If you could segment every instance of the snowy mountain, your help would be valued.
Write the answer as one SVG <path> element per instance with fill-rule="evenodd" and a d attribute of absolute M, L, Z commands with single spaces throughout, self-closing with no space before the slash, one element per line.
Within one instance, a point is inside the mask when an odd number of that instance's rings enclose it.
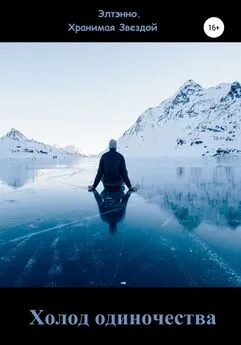
<path fill-rule="evenodd" d="M 143 113 L 139 117 L 136 121 L 123 135 L 118 141 L 118 150 L 126 156 L 152 157 L 159 156 L 212 156 L 226 154 L 236 154 L 241 152 L 241 86 L 239 82 L 227 83 L 222 83 L 216 86 L 205 89 L 192 80 L 187 80 L 174 95 L 164 101 L 156 107 L 149 108 Z"/>
<path fill-rule="evenodd" d="M 70 153 L 62 149 L 42 143 L 32 139 L 30 140 L 24 136 L 21 132 L 14 128 L 12 128 L 8 133 L 0 138 L 0 158 L 28 158 L 32 159 L 43 158 L 50 158 L 52 159 L 65 158 L 69 156 L 75 156 L 75 153 L 70 154 Z"/>
<path fill-rule="evenodd" d="M 70 154 L 75 154 L 81 156 L 86 156 L 83 152 L 80 146 L 78 145 L 68 145 L 64 147 L 63 148 L 64 151 L 69 153 Z"/>
<path fill-rule="evenodd" d="M 11 131 L 6 134 L 7 135 L 2 136 L 1 140 L 2 139 L 12 139 L 17 141 L 22 140 L 28 140 L 23 134 L 14 128 L 12 128 Z"/>

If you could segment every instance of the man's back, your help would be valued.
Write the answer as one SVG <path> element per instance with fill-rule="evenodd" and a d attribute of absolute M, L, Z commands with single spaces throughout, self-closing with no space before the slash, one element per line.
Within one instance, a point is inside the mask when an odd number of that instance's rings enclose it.
<path fill-rule="evenodd" d="M 121 186 L 124 182 L 128 188 L 131 188 L 131 184 L 128 175 L 125 162 L 123 155 L 117 152 L 115 148 L 110 148 L 110 150 L 102 155 L 100 161 L 98 170 L 93 186 L 94 189 L 99 183 L 101 179 L 104 186 L 107 187 L 117 187 Z"/>
<path fill-rule="evenodd" d="M 103 184 L 107 186 L 116 185 L 120 185 L 122 182 L 122 174 L 124 161 L 124 157 L 118 152 L 114 150 L 111 150 L 103 154 L 101 158 L 103 162 Z"/>
<path fill-rule="evenodd" d="M 109 143 L 109 151 L 105 153 L 101 156 L 97 173 L 94 181 L 93 186 L 89 186 L 90 191 L 96 188 L 101 180 L 102 180 L 104 187 L 120 187 L 124 182 L 129 189 L 134 191 L 136 188 L 132 187 L 129 179 L 124 157 L 123 155 L 116 151 L 117 146 L 117 142 L 115 140 L 111 139 Z"/>

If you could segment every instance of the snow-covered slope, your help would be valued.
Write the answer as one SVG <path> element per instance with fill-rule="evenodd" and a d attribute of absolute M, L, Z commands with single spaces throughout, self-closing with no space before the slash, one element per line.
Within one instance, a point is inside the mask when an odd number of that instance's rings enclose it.
<path fill-rule="evenodd" d="M 62 149 L 57 148 L 34 140 L 30 140 L 24 136 L 21 132 L 13 128 L 7 134 L 0 138 L 0 159 L 13 158 L 25 158 L 36 159 L 40 158 L 47 159 L 45 158 L 56 159 L 61 159 L 76 155 L 68 152 Z"/>
<path fill-rule="evenodd" d="M 227 83 L 222 83 L 216 86 L 205 89 L 192 80 L 187 80 L 173 96 L 165 100 L 159 105 L 155 107 L 147 109 L 137 120 L 123 135 L 118 141 L 118 150 L 127 156 L 134 156 L 139 157 L 150 156 L 212 156 L 222 154 L 236 154 L 241 152 L 241 86 L 239 82 Z"/>

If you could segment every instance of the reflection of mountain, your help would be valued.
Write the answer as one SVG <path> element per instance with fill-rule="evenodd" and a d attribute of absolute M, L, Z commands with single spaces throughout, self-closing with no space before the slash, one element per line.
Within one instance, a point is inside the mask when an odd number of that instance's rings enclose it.
<path fill-rule="evenodd" d="M 1 182 L 10 186 L 14 188 L 18 188 L 21 187 L 30 181 L 34 181 L 37 171 L 34 169 L 29 169 L 26 165 L 16 162 L 11 162 L 7 161 L 0 165 L 0 182 Z"/>
<path fill-rule="evenodd" d="M 225 217 L 229 226 L 231 229 L 235 229 L 239 226 L 241 225 L 241 202 L 239 202 L 238 206 L 235 208 L 229 205 L 225 211 Z"/>
<path fill-rule="evenodd" d="M 211 196 L 210 197 L 210 193 L 208 193 L 205 201 L 201 196 L 199 202 L 195 206 L 195 193 L 192 193 L 185 195 L 184 200 L 178 198 L 175 191 L 172 191 L 166 198 L 164 205 L 168 210 L 172 210 L 175 217 L 184 228 L 188 230 L 194 230 L 201 224 L 203 220 L 207 221 L 212 224 L 219 226 L 227 226 L 234 229 L 241 225 L 241 203 L 237 200 L 232 200 L 227 197 L 219 199 L 217 194 L 216 199 Z M 200 200 L 204 201 L 202 206 L 200 204 Z M 232 203 L 236 203 L 235 207 Z"/>
<path fill-rule="evenodd" d="M 175 217 L 183 227 L 190 231 L 195 229 L 196 228 L 200 225 L 202 221 L 202 217 L 200 213 L 195 210 L 192 206 L 192 204 L 188 205 L 184 205 L 180 204 L 177 200 L 169 200 L 168 196 L 167 194 L 164 198 L 165 200 L 164 205 L 170 210 L 172 210 Z"/>
<path fill-rule="evenodd" d="M 241 169 L 237 166 L 217 166 L 212 168 L 196 167 L 192 167 L 186 168 L 178 167 L 175 172 L 176 174 L 175 178 L 173 177 L 172 182 L 161 179 L 154 181 L 152 180 L 150 185 L 143 183 L 140 193 L 147 200 L 152 203 L 158 204 L 158 206 L 167 210 L 173 215 L 184 228 L 190 231 L 195 230 L 203 221 L 210 224 L 220 227 L 226 227 L 234 229 L 241 225 Z M 149 179 L 145 177 L 146 182 Z"/>

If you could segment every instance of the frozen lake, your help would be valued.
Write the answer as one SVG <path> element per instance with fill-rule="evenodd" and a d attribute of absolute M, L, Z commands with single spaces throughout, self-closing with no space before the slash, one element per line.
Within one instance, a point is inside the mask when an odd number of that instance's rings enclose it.
<path fill-rule="evenodd" d="M 98 193 L 88 193 L 87 186 L 93 182 L 98 164 L 96 159 L 85 158 L 68 165 L 50 165 L 43 163 L 16 161 L 0 161 L 0 287 L 50 287 L 112 287 L 175 286 L 206 287 L 241 286 L 241 160 L 236 158 L 221 160 L 216 158 L 196 159 L 130 159 L 126 161 L 131 181 L 141 187 L 137 193 L 107 195 L 102 193 L 103 189 L 101 183 L 97 189 Z M 115 206 L 122 199 L 122 207 Z"/>

